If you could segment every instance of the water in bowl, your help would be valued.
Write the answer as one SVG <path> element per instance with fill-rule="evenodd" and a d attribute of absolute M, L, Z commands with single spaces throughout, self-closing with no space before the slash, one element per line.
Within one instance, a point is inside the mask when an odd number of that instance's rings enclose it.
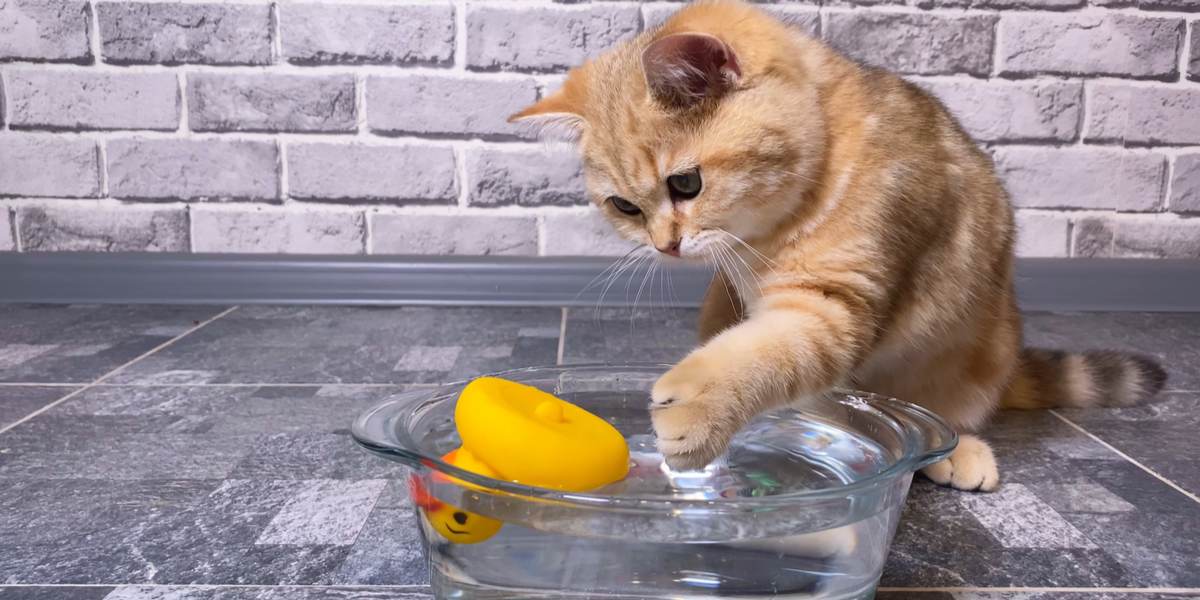
<path fill-rule="evenodd" d="M 870 598 L 877 584 L 899 509 L 894 495 L 904 498 L 911 476 L 902 476 L 879 484 L 893 488 L 832 496 L 827 503 L 809 503 L 800 510 L 772 509 L 726 513 L 721 508 L 740 499 L 765 498 L 806 490 L 840 488 L 885 470 L 895 457 L 871 438 L 813 420 L 800 422 L 781 417 L 778 421 L 762 420 L 736 437 L 727 456 L 703 471 L 675 472 L 665 466 L 648 432 L 629 435 L 632 466 L 628 478 L 599 492 L 616 496 L 696 500 L 688 508 L 663 515 L 611 517 L 611 509 L 583 518 L 576 509 L 569 518 L 555 518 L 553 511 L 532 502 L 506 502 L 484 495 L 475 496 L 468 509 L 506 522 L 498 535 L 480 544 L 448 543 L 421 521 L 428 546 L 433 584 L 439 598 L 656 598 L 759 597 L 841 599 Z M 606 417 L 624 432 L 647 427 L 644 405 L 639 400 L 627 415 L 608 406 Z M 569 399 L 587 408 L 592 399 L 581 393 Z"/>

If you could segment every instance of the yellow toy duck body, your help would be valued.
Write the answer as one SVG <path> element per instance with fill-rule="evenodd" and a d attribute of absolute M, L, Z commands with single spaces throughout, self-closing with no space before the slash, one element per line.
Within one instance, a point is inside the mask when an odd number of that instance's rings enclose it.
<path fill-rule="evenodd" d="M 534 487 L 577 492 L 592 490 L 625 478 L 629 467 L 629 451 L 624 437 L 611 424 L 583 409 L 536 388 L 496 377 L 483 377 L 470 382 L 460 394 L 455 411 L 455 421 L 463 446 L 443 456 L 443 460 L 472 473 Z M 462 510 L 434 499 L 414 478 L 413 497 L 432 527 L 448 540 L 459 543 L 479 543 L 491 537 L 502 527 L 499 521 Z M 435 479 L 453 479 L 436 472 Z M 454 480 L 467 488 L 477 486 Z"/>

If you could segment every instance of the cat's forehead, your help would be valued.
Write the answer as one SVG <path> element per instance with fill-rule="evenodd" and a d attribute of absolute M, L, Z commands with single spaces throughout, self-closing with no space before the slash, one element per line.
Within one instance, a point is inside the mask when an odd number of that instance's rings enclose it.
<path fill-rule="evenodd" d="M 658 165 L 661 159 L 654 149 L 634 144 L 622 146 L 606 144 L 592 144 L 585 150 L 584 159 L 585 168 L 592 186 L 603 194 L 643 197 L 653 193 L 661 178 Z"/>

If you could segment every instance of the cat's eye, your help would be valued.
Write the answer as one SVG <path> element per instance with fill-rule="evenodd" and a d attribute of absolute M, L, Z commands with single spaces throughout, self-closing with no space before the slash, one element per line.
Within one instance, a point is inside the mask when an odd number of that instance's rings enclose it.
<path fill-rule="evenodd" d="M 689 200 L 697 197 L 700 193 L 703 186 L 698 167 L 683 173 L 675 174 L 668 177 L 666 181 L 672 200 Z"/>
<path fill-rule="evenodd" d="M 632 203 L 618 196 L 611 196 L 607 199 L 617 210 L 627 215 L 637 215 L 641 213 L 641 209 Z"/>

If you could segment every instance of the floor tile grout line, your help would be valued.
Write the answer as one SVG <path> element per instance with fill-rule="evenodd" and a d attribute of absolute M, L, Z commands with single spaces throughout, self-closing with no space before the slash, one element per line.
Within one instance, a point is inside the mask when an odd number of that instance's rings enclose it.
<path fill-rule="evenodd" d="M 430 590 L 430 586 L 421 584 L 286 584 L 279 585 L 265 584 L 180 584 L 124 583 L 48 584 L 14 583 L 16 584 L 0 584 L 0 588 L 82 588 L 105 587 L 173 588 L 192 589 L 381 589 L 418 592 Z M 1051 593 L 1061 592 L 1074 593 L 1122 593 L 1145 594 L 1189 594 L 1200 593 L 1200 588 L 1187 588 L 1153 587 L 1139 588 L 1117 587 L 989 587 L 982 586 L 936 587 L 884 587 L 876 589 L 880 592 L 950 592 Z"/>
<path fill-rule="evenodd" d="M 568 312 L 567 307 L 561 307 L 561 313 L 560 326 L 558 342 L 556 354 L 556 365 L 563 365 L 564 361 Z"/>
<path fill-rule="evenodd" d="M 22 418 L 10 424 L 0 428 L 0 435 L 24 423 L 105 381 L 146 358 L 170 346 L 181 339 L 236 310 L 239 306 L 232 306 L 209 318 L 199 323 L 170 339 L 108 372 L 91 382 L 36 410 Z"/>
<path fill-rule="evenodd" d="M 1200 588 L 1171 588 L 1163 587 L 1157 588 L 1089 587 L 1017 587 L 950 586 L 946 587 L 878 587 L 877 592 L 945 592 L 952 593 L 956 592 L 1027 593 L 1054 593 L 1058 592 L 1077 593 L 1122 593 L 1145 594 L 1191 594 L 1200 592 Z"/>
<path fill-rule="evenodd" d="M 1184 489 L 1174 482 L 1168 479 L 1142 463 L 1086 429 L 1082 426 L 1072 421 L 1055 410 L 1049 410 L 1049 412 L 1063 422 L 1097 442 L 1144 471 L 1200 505 L 1200 497 Z"/>
<path fill-rule="evenodd" d="M 55 383 L 39 382 L 17 383 L 0 382 L 0 388 L 5 387 L 77 387 L 89 384 L 83 382 L 77 383 Z"/>
<path fill-rule="evenodd" d="M 323 387 L 330 386 L 353 387 L 373 387 L 384 388 L 388 387 L 427 388 L 435 388 L 452 383 L 441 384 L 437 383 L 355 383 L 333 382 L 309 382 L 289 383 L 267 382 L 251 382 L 245 383 L 232 382 L 228 383 L 78 383 L 72 384 L 50 383 L 40 383 L 0 384 L 0 388 L 7 387 L 77 387 L 84 386 L 107 387 L 160 387 L 164 388 L 173 387 Z"/>
<path fill-rule="evenodd" d="M 0 583 L 0 588 L 103 588 L 107 587 L 118 588 L 127 587 L 150 588 L 216 589 L 341 589 L 345 588 L 356 589 L 382 589 L 406 592 L 416 592 L 427 591 L 431 589 L 428 584 L 280 584 L 177 584 L 142 583 L 54 583 L 50 584 L 42 583 Z"/>

